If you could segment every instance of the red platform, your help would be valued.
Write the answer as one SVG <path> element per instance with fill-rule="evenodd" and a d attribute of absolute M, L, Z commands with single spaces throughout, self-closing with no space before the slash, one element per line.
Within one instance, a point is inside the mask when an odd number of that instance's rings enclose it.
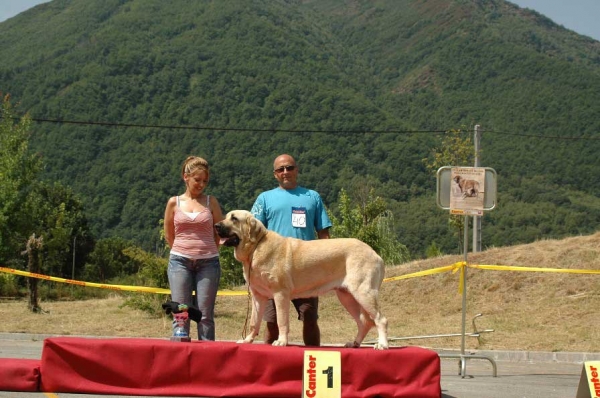
<path fill-rule="evenodd" d="M 260 344 L 243 345 L 227 342 L 206 342 L 178 343 L 155 339 L 108 339 L 53 338 L 46 339 L 41 361 L 26 359 L 0 359 L 0 390 L 33 392 L 38 391 L 57 392 L 143 395 L 229 396 L 260 397 L 296 397 L 301 395 L 304 346 L 273 347 Z M 365 349 L 323 348 L 320 349 L 340 351 L 342 363 L 342 397 L 437 397 L 441 396 L 439 357 L 433 351 L 412 347 L 378 351 Z M 40 389 L 40 372 L 43 376 Z"/>
<path fill-rule="evenodd" d="M 302 395 L 302 383 L 304 346 L 274 347 L 262 344 L 239 344 L 232 342 L 206 342 L 194 341 L 186 343 L 157 339 L 123 338 L 107 339 L 60 337 L 45 339 L 41 363 L 41 391 L 52 392 L 128 395 L 154 395 L 232 397 L 297 397 Z M 322 347 L 318 350 L 335 350 L 341 353 L 342 397 L 381 397 L 440 398 L 440 359 L 436 352 L 416 347 L 407 347 L 378 351 L 368 347 L 356 349 Z"/>
<path fill-rule="evenodd" d="M 0 391 L 39 392 L 40 374 L 40 360 L 34 359 L 22 359 L 0 358 Z"/>

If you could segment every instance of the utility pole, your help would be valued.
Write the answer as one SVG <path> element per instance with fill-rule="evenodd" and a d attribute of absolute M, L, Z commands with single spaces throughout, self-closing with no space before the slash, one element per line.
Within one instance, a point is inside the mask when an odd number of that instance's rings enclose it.
<path fill-rule="evenodd" d="M 481 216 L 473 216 L 473 245 L 472 243 L 473 252 L 481 252 Z M 475 125 L 474 132 L 474 148 L 475 154 L 474 167 L 480 167 L 480 144 L 481 134 L 480 125 Z"/>
<path fill-rule="evenodd" d="M 73 241 L 73 256 L 72 273 L 72 280 L 76 279 L 75 278 L 75 264 L 76 246 L 76 238 L 77 236 L 75 234 Z"/>

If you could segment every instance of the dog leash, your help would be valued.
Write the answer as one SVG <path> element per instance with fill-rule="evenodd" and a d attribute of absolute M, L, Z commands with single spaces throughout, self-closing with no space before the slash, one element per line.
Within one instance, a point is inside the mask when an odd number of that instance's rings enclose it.
<path fill-rule="evenodd" d="M 242 339 L 245 339 L 247 334 L 247 330 L 249 315 L 250 308 L 251 296 L 249 285 L 248 283 L 248 291 L 247 298 L 248 296 L 247 305 L 247 312 L 245 321 L 244 326 L 242 332 L 242 336 L 241 334 Z"/>
<path fill-rule="evenodd" d="M 249 317 L 250 309 L 251 297 L 250 286 L 250 282 L 249 282 L 251 278 L 252 264 L 254 253 L 254 251 L 250 260 L 249 271 L 248 269 L 247 296 L 248 297 L 247 304 L 247 312 L 245 321 L 244 326 L 242 332 L 242 339 L 245 339 L 247 335 L 247 329 Z M 257 243 L 255 249 L 256 251 L 256 248 L 262 240 L 267 234 L 266 232 Z"/>

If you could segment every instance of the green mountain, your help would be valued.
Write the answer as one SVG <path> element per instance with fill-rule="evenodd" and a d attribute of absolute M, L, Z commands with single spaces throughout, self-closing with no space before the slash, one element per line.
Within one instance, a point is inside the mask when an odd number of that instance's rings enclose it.
<path fill-rule="evenodd" d="M 211 161 L 213 173 L 209 193 L 218 197 L 225 211 L 250 207 L 258 193 L 276 185 L 271 172 L 273 157 L 287 151 L 299 160 L 302 185 L 318 190 L 334 212 L 341 187 L 351 192 L 361 183 L 373 186 L 394 213 L 398 239 L 419 257 L 433 241 L 445 252 L 456 252 L 459 246 L 447 222 L 448 214 L 435 205 L 436 178 L 421 161 L 439 147 L 444 131 L 461 128 L 469 134 L 475 124 L 483 125 L 481 164 L 498 171 L 498 207 L 483 218 L 483 246 L 499 246 L 594 232 L 600 219 L 600 43 L 562 28 L 543 16 L 501 0 L 252 0 L 205 1 L 111 0 L 99 1 L 51 0 L 0 24 L 0 91 L 8 93 L 36 120 L 31 148 L 44 156 L 44 178 L 70 186 L 83 200 L 95 237 L 120 236 L 135 240 L 149 250 L 157 245 L 159 224 L 168 197 L 182 192 L 179 166 L 188 154 L 197 154 Z"/>

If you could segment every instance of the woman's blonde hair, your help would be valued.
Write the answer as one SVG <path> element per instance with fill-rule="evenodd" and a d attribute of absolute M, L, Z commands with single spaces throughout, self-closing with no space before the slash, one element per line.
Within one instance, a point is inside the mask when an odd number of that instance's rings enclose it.
<path fill-rule="evenodd" d="M 209 163 L 204 159 L 200 157 L 194 156 L 190 156 L 183 162 L 182 169 L 182 178 L 185 173 L 191 174 L 198 170 L 203 170 L 210 174 Z"/>

